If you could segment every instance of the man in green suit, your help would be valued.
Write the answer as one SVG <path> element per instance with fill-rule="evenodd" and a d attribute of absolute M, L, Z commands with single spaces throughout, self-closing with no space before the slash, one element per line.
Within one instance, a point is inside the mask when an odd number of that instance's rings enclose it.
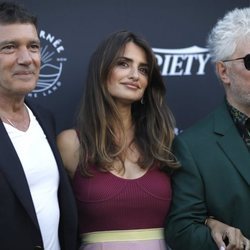
<path fill-rule="evenodd" d="M 250 8 L 232 10 L 219 20 L 208 37 L 208 45 L 211 55 L 211 59 L 215 66 L 216 73 L 225 90 L 225 100 L 213 113 L 184 132 L 176 138 L 173 148 L 176 156 L 182 166 L 173 176 L 173 199 L 171 211 L 166 223 L 165 234 L 167 242 L 173 250 L 194 250 L 233 249 L 249 249 L 250 225 L 250 117 Z M 213 229 L 212 238 L 209 227 Z"/>

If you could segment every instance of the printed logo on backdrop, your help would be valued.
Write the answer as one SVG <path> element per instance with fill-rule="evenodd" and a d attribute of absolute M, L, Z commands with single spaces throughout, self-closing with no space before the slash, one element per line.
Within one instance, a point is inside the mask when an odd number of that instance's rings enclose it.
<path fill-rule="evenodd" d="M 62 40 L 47 32 L 42 29 L 39 34 L 40 39 L 41 43 L 41 66 L 39 78 L 36 88 L 27 96 L 36 98 L 42 96 L 47 96 L 53 94 L 62 84 L 60 80 L 63 68 L 63 64 L 67 61 L 67 58 L 63 57 L 64 48 L 62 44 Z"/>
<path fill-rule="evenodd" d="M 196 46 L 190 46 L 192 47 L 176 49 L 172 49 L 152 48 L 156 56 L 158 64 L 161 70 L 161 74 L 164 76 L 180 76 L 201 75 L 205 75 L 205 68 L 207 63 L 211 57 L 208 49 Z"/>

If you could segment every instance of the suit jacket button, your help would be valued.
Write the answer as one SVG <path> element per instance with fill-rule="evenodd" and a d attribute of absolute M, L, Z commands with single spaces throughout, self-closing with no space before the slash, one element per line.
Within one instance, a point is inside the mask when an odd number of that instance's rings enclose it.
<path fill-rule="evenodd" d="M 36 246 L 35 245 L 34 250 L 41 250 L 44 249 L 40 246 Z"/>

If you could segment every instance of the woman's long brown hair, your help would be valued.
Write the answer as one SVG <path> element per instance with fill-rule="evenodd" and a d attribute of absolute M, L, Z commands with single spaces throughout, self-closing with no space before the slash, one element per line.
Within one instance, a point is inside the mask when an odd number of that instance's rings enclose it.
<path fill-rule="evenodd" d="M 122 122 L 116 105 L 107 88 L 107 79 L 116 62 L 118 57 L 122 55 L 126 44 L 131 41 L 144 50 L 146 54 L 149 66 L 148 85 L 145 91 L 143 104 L 139 101 L 132 104 L 132 117 L 135 128 L 134 139 L 133 141 L 139 150 L 140 156 L 137 163 L 143 168 L 148 168 L 155 164 L 167 169 L 175 168 L 179 166 L 170 150 L 174 137 L 174 118 L 166 103 L 166 89 L 153 52 L 151 48 L 144 39 L 129 31 L 120 31 L 112 34 L 100 44 L 90 59 L 84 93 L 81 103 L 77 119 L 77 125 L 76 129 L 79 137 L 80 145 L 80 154 L 79 165 L 81 172 L 85 175 L 89 175 L 88 168 L 89 164 L 95 164 L 102 170 L 110 170 L 115 160 L 122 160 L 121 156 L 125 147 L 125 141 L 121 139 L 123 143 L 117 144 L 117 136 L 115 132 L 118 128 L 122 136 L 125 136 Z"/>

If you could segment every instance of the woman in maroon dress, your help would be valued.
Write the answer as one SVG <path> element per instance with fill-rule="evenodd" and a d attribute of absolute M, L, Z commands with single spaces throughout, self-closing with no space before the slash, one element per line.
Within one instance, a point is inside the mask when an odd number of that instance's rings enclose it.
<path fill-rule="evenodd" d="M 107 39 L 103 41 L 91 57 L 83 99 L 79 113 L 76 128 L 64 131 L 58 136 L 58 144 L 65 166 L 72 178 L 79 214 L 79 225 L 82 241 L 81 248 L 87 250 L 111 249 L 156 250 L 163 250 L 167 249 L 163 239 L 163 223 L 168 213 L 171 200 L 171 187 L 169 173 L 179 166 L 170 150 L 174 135 L 174 123 L 172 114 L 166 103 L 166 96 L 165 85 L 158 68 L 156 59 L 150 47 L 144 39 L 128 31 L 121 31 L 110 35 Z"/>

